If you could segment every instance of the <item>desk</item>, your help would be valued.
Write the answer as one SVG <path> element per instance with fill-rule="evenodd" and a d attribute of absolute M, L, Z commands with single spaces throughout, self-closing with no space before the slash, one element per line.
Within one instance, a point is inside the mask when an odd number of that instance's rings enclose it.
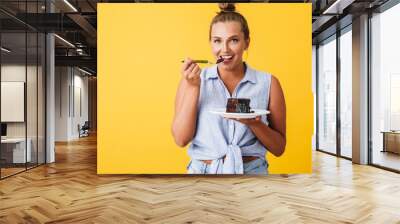
<path fill-rule="evenodd" d="M 26 155 L 25 153 L 25 138 L 7 138 L 5 139 L 1 139 L 2 150 L 1 155 L 6 161 L 6 163 L 20 163 L 31 162 L 31 146 L 32 142 L 30 138 L 27 139 L 28 144 L 27 145 Z M 27 161 L 24 160 L 27 158 Z"/>
<path fill-rule="evenodd" d="M 380 133 L 383 133 L 383 148 L 382 152 L 390 152 L 398 154 L 400 154 L 400 131 L 384 131 Z"/>

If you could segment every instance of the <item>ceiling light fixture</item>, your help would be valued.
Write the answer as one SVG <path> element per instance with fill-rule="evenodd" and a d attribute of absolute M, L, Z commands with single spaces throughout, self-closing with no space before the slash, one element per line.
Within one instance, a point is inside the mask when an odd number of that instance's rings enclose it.
<path fill-rule="evenodd" d="M 84 73 L 89 75 L 90 76 L 94 75 L 93 74 L 89 72 L 78 67 L 77 66 L 78 70 L 79 70 Z"/>
<path fill-rule="evenodd" d="M 65 4 L 67 4 L 74 12 L 78 12 L 78 10 L 69 2 L 67 1 L 69 0 L 64 0 Z"/>
<path fill-rule="evenodd" d="M 1 51 L 3 51 L 7 53 L 10 53 L 12 51 L 4 47 L 1 47 Z"/>
<path fill-rule="evenodd" d="M 342 14 L 344 9 L 354 2 L 356 0 L 337 0 L 325 10 L 324 11 L 322 14 L 326 15 L 327 14 Z"/>
<path fill-rule="evenodd" d="M 65 39 L 60 36 L 56 34 L 53 35 L 65 43 L 73 48 L 75 48 L 75 45 L 74 45 Z"/>

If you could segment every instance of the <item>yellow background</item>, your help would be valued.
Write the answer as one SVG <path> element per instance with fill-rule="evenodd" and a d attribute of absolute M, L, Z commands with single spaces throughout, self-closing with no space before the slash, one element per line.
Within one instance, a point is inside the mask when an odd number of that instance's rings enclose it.
<path fill-rule="evenodd" d="M 197 59 L 214 60 L 208 40 L 209 26 L 213 16 L 219 11 L 217 4 L 159 4 L 153 3 L 131 4 L 98 4 L 98 167 L 98 174 L 165 174 L 186 173 L 186 167 L 190 159 L 185 148 L 176 147 L 171 132 L 175 95 L 180 76 L 181 60 L 188 56 Z M 311 141 L 313 129 L 313 105 L 311 71 L 311 4 L 282 4 L 248 3 L 236 5 L 237 10 L 245 16 L 249 24 L 251 41 L 248 56 L 244 55 L 244 59 L 255 69 L 266 71 L 276 76 L 280 81 L 284 91 L 287 107 L 287 145 L 285 153 L 277 159 L 270 152 L 267 157 L 270 164 L 269 173 L 311 173 Z"/>

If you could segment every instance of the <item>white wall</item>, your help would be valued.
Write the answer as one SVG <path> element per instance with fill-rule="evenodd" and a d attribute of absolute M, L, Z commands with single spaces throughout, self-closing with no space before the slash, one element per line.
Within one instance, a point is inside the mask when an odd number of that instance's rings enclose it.
<path fill-rule="evenodd" d="M 69 111 L 69 89 L 70 79 L 69 68 L 65 67 L 56 67 L 55 70 L 55 141 L 68 141 L 68 131 L 69 127 L 68 123 Z"/>
<path fill-rule="evenodd" d="M 78 124 L 83 125 L 88 119 L 88 78 L 81 72 L 75 68 L 67 67 L 56 67 L 55 75 L 56 73 L 55 110 L 55 121 L 56 125 L 55 138 L 56 141 L 70 141 L 79 137 L 78 128 Z"/>
<path fill-rule="evenodd" d="M 76 137 L 78 137 L 79 133 L 77 128 L 78 124 L 83 125 L 85 121 L 88 121 L 88 78 L 87 76 L 83 77 L 82 74 L 84 74 L 79 72 L 77 75 L 77 70 L 74 70 L 75 75 L 74 76 L 74 83 L 75 90 L 74 94 L 75 94 L 74 98 L 75 102 L 74 107 L 75 113 L 73 113 L 74 117 L 74 119 L 72 119 L 72 135 Z M 80 95 L 80 98 L 77 97 Z M 80 91 L 80 93 L 77 92 Z M 80 107 L 82 108 L 77 108 Z M 81 111 L 78 110 L 80 109 Z"/>
<path fill-rule="evenodd" d="M 1 81 L 1 109 L 2 107 L 1 114 L 1 122 L 24 122 L 25 120 L 24 116 L 25 88 L 25 82 L 7 82 Z"/>
<path fill-rule="evenodd" d="M 29 83 L 30 86 L 36 86 L 36 80 L 32 76 L 36 76 L 36 66 L 29 66 L 25 67 L 25 65 L 11 64 L 6 64 L 1 66 L 1 81 L 6 81 L 4 82 L 11 81 L 26 82 L 25 77 L 27 72 Z M 36 123 L 37 117 L 36 113 L 32 113 L 32 107 L 36 110 L 36 88 L 27 88 L 27 102 L 31 109 L 28 111 L 27 116 L 28 122 L 30 122 L 28 125 L 28 137 L 30 137 L 29 134 L 34 132 L 36 136 Z M 7 137 L 25 137 L 25 122 L 7 122 Z M 34 105 L 29 105 L 32 102 L 34 102 Z M 35 125 L 30 123 L 35 121 Z M 2 108 L 3 111 L 7 108 Z M 32 126 L 32 130 L 30 129 Z"/>

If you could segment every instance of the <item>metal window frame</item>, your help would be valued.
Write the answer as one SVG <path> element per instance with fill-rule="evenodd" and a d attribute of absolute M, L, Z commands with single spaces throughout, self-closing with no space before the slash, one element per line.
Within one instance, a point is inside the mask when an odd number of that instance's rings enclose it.
<path fill-rule="evenodd" d="M 341 70 L 340 59 L 341 61 L 340 54 L 340 37 L 346 33 L 351 31 L 352 22 L 344 27 L 338 30 L 333 34 L 318 42 L 316 46 L 316 90 L 317 94 L 316 101 L 316 151 L 322 152 L 331 155 L 348 160 L 352 161 L 352 158 L 342 155 L 341 151 L 341 128 L 340 105 L 341 101 L 340 92 Z M 318 49 L 319 49 L 321 43 L 327 43 L 331 41 L 336 41 L 336 84 L 335 82 L 336 88 L 336 153 L 330 152 L 319 147 L 319 108 L 320 110 L 319 101 L 319 75 L 320 77 L 319 70 L 319 53 Z"/>
<path fill-rule="evenodd" d="M 368 93 L 367 97 L 368 105 L 367 104 L 368 109 L 367 113 L 368 119 L 367 125 L 368 129 L 368 158 L 367 165 L 371 166 L 391 172 L 400 173 L 400 170 L 399 170 L 373 163 L 373 152 L 372 145 L 373 147 L 372 136 L 372 91 L 373 93 L 372 84 L 372 27 L 371 22 L 373 13 L 382 13 L 398 4 L 400 4 L 400 0 L 389 0 L 382 5 L 372 10 L 368 10 L 368 24 L 367 37 L 368 45 L 367 64 L 368 68 L 367 71 Z M 346 159 L 351 161 L 353 159 L 348 157 L 341 155 L 341 150 L 340 146 L 338 142 L 340 143 L 340 135 L 341 130 L 340 123 L 340 118 L 338 118 L 339 113 L 338 112 L 338 104 L 340 108 L 340 93 L 340 86 L 337 90 L 336 97 L 337 107 L 336 122 L 337 130 L 336 143 L 337 149 L 335 154 L 319 148 L 319 90 L 319 56 L 318 51 L 320 43 L 325 41 L 331 37 L 332 35 L 320 41 L 316 45 L 316 113 L 316 150 L 327 154 Z M 337 77 L 339 74 L 339 81 L 336 79 L 336 85 L 340 85 L 340 69 L 340 65 L 338 66 L 340 59 L 339 51 L 336 52 L 337 63 Z M 336 31 L 336 46 L 340 45 L 340 36 L 346 32 L 341 33 L 338 36 Z M 340 32 L 346 30 L 347 27 L 351 25 L 351 22 L 349 25 L 338 31 Z M 340 130 L 338 132 L 338 126 Z"/>

